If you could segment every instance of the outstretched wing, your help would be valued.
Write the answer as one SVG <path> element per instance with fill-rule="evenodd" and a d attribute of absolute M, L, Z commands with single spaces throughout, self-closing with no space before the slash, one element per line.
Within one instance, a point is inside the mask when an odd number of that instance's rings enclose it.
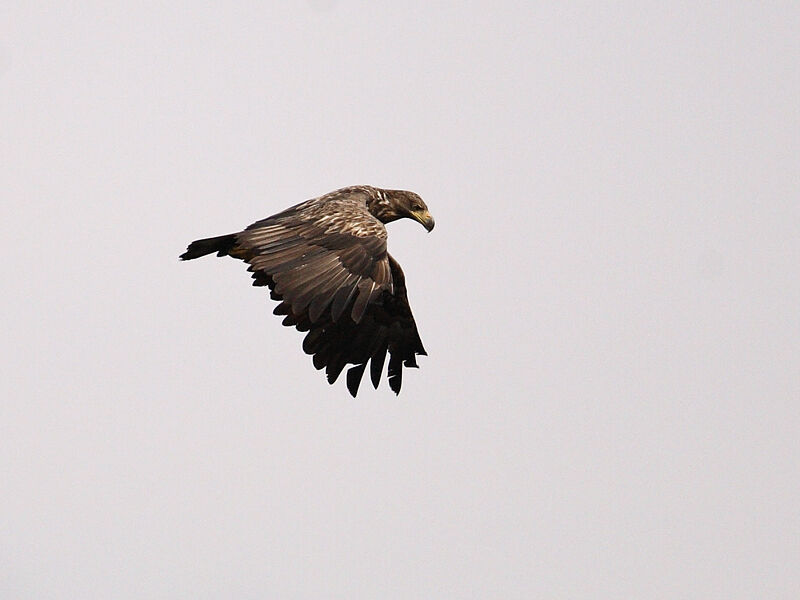
<path fill-rule="evenodd" d="M 291 307 L 293 314 L 307 313 L 313 323 L 325 314 L 329 314 L 332 321 L 338 321 L 348 308 L 353 323 L 360 323 L 368 304 L 385 291 L 392 291 L 393 285 L 386 247 L 386 231 L 383 225 L 368 212 L 363 202 L 351 196 L 329 200 L 324 204 L 312 201 L 253 224 L 236 236 L 236 244 L 229 254 L 247 261 L 257 283 L 266 276 L 272 280 L 272 291 Z"/>
<path fill-rule="evenodd" d="M 286 302 L 282 302 L 275 310 L 275 314 L 285 314 L 284 325 L 294 325 L 299 331 L 308 331 L 303 343 L 303 348 L 306 353 L 313 355 L 314 366 L 318 369 L 325 368 L 329 383 L 334 383 L 347 364 L 354 364 L 347 372 L 347 386 L 351 394 L 355 397 L 368 362 L 372 384 L 377 388 L 382 374 L 387 352 L 390 356 L 388 367 L 389 386 L 396 394 L 402 389 L 402 367 L 417 367 L 415 355 L 426 355 L 407 298 L 404 274 L 399 264 L 389 254 L 388 258 L 394 284 L 393 291 L 384 290 L 376 300 L 369 304 L 360 323 L 356 323 L 350 319 L 342 319 L 335 322 L 328 318 L 313 321 L 307 313 L 295 314 Z"/>

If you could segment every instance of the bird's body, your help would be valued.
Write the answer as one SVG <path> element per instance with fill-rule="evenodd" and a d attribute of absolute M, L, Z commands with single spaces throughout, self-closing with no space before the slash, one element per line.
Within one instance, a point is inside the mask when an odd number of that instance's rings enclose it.
<path fill-rule="evenodd" d="M 194 241 L 180 259 L 187 260 L 214 253 L 247 261 L 256 286 L 268 286 L 273 299 L 279 302 L 273 313 L 285 316 L 283 324 L 307 333 L 303 343 L 304 352 L 312 355 L 316 369 L 325 368 L 329 383 L 335 382 L 345 365 L 352 364 L 347 376 L 347 389 L 355 396 L 369 361 L 372 383 L 377 389 L 387 352 L 389 356 L 388 377 L 390 388 L 398 394 L 402 383 L 402 367 L 417 367 L 415 355 L 426 355 L 408 302 L 403 271 L 386 250 L 387 233 L 384 224 L 403 217 L 416 219 L 430 231 L 435 223 L 421 198 L 412 192 L 376 188 L 369 186 L 351 186 L 307 201 L 255 223 L 238 233 Z"/>

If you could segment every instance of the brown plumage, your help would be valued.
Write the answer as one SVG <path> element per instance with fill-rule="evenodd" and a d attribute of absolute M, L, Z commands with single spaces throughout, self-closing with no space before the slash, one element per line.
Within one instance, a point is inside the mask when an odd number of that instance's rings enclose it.
<path fill-rule="evenodd" d="M 378 386 L 388 352 L 388 385 L 397 394 L 401 389 L 403 367 L 417 367 L 415 355 L 426 355 L 407 298 L 404 275 L 400 266 L 387 252 L 387 234 L 384 224 L 401 218 L 415 218 L 429 231 L 434 228 L 434 221 L 421 198 L 413 192 L 381 189 L 368 186 L 352 186 L 309 200 L 249 226 L 241 232 L 192 242 L 180 259 L 189 260 L 217 252 L 218 256 L 230 256 L 247 262 L 256 286 L 268 286 L 273 299 L 279 302 L 273 313 L 284 316 L 283 324 L 307 333 L 303 342 L 303 350 L 312 356 L 316 369 L 325 368 L 329 383 L 334 383 L 346 365 L 352 364 L 347 373 L 347 389 L 355 396 L 369 361 L 372 384 Z"/>

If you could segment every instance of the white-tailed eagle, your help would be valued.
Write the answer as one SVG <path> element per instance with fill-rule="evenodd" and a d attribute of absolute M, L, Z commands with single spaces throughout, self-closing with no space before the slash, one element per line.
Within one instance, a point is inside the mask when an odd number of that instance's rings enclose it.
<path fill-rule="evenodd" d="M 402 389 L 402 367 L 417 367 L 415 355 L 426 355 L 407 298 L 404 274 L 400 266 L 387 251 L 387 234 L 384 224 L 402 218 L 412 218 L 431 231 L 435 222 L 420 196 L 410 191 L 381 189 L 369 186 L 351 186 L 301 203 L 275 215 L 254 223 L 238 233 L 193 241 L 179 258 L 188 260 L 215 253 L 219 256 L 230 256 L 247 262 L 256 286 L 269 286 L 272 299 L 279 302 L 273 313 L 284 316 L 283 324 L 307 333 L 303 342 L 303 350 L 312 356 L 316 369 L 325 368 L 329 383 L 334 383 L 346 365 L 352 364 L 347 373 L 347 388 L 354 397 L 369 362 L 372 384 L 377 388 L 388 352 L 388 384 L 396 394 Z"/>

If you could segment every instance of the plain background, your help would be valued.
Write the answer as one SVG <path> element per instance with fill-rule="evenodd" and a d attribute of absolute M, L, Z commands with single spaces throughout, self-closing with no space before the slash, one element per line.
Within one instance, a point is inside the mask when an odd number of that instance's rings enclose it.
<path fill-rule="evenodd" d="M 800 598 L 800 10 L 795 3 L 575 3 L 491 2 L 393 3 L 317 0 L 281 3 L 3 2 L 0 8 L 0 135 L 2 375 L 0 386 L 0 598 Z M 253 288 L 241 262 L 212 259 L 180 264 L 176 258 L 193 238 L 228 233 L 309 197 L 356 183 L 415 190 L 425 198 L 438 223 L 431 235 L 409 220 L 390 225 L 390 250 L 406 269 L 410 297 L 429 356 L 407 374 L 401 396 L 365 385 L 355 401 L 342 383 L 329 387 L 300 349 L 301 334 L 281 327 L 263 290 Z"/>

